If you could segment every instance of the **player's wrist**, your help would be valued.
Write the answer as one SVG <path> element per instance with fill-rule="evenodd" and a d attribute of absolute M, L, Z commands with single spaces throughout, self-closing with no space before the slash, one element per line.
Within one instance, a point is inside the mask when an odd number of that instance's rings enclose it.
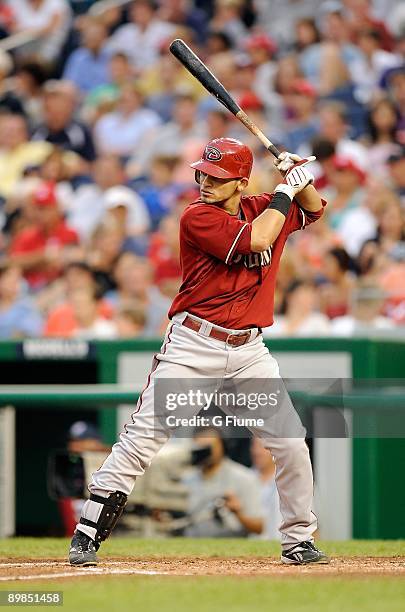
<path fill-rule="evenodd" d="M 284 184 L 279 184 L 275 189 L 274 195 L 268 207 L 270 209 L 277 210 L 282 213 L 285 217 L 287 216 L 293 200 L 295 194 L 294 190 L 291 186 Z"/>
<path fill-rule="evenodd" d="M 276 186 L 274 193 L 277 193 L 284 194 L 289 197 L 291 203 L 295 195 L 295 188 L 290 185 L 285 183 L 281 183 Z"/>

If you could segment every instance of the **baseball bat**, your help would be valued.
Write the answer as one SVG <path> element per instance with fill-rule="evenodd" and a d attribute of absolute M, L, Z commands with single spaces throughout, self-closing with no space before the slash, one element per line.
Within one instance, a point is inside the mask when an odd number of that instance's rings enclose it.
<path fill-rule="evenodd" d="M 170 51 L 183 65 L 201 84 L 206 90 L 210 93 L 246 126 L 277 159 L 281 152 L 275 146 L 264 134 L 260 129 L 247 115 L 239 106 L 225 88 L 212 73 L 202 61 L 188 46 L 182 39 L 175 39 L 169 46 Z"/>

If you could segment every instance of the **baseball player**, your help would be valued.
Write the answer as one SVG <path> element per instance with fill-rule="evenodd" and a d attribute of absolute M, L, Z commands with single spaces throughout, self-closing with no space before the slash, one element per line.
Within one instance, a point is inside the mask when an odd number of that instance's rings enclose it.
<path fill-rule="evenodd" d="M 280 378 L 278 364 L 263 343 L 261 328 L 272 324 L 276 276 L 282 252 L 289 234 L 304 228 L 321 217 L 325 204 L 312 185 L 313 176 L 305 166 L 314 158 L 303 159 L 284 152 L 274 163 L 284 177 L 273 193 L 250 196 L 242 195 L 248 184 L 253 162 L 251 149 L 232 138 L 218 138 L 208 143 L 200 160 L 192 164 L 200 190 L 200 198 L 185 209 L 180 222 L 180 253 L 183 277 L 180 289 L 169 311 L 170 322 L 160 352 L 154 356 L 151 370 L 134 412 L 104 464 L 93 475 L 89 485 L 90 497 L 85 504 L 71 544 L 69 558 L 71 565 L 97 565 L 96 551 L 116 525 L 137 477 L 142 475 L 171 433 L 169 428 L 157 425 L 154 415 L 154 390 L 159 379 L 175 379 L 176 384 L 183 379 L 204 378 Z M 303 434 L 297 437 L 279 437 L 254 426 L 251 433 L 260 437 L 274 458 L 282 521 L 280 528 L 282 543 L 281 561 L 290 564 L 329 563 L 328 557 L 314 546 L 313 534 L 317 527 L 316 516 L 312 513 L 313 479 L 308 449 Z M 186 406 L 186 414 L 190 417 L 199 412 L 201 406 Z"/>

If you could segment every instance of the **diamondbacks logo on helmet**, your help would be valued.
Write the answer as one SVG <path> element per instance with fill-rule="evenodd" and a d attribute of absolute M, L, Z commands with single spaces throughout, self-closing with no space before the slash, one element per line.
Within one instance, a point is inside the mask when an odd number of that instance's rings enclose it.
<path fill-rule="evenodd" d="M 219 161 L 222 159 L 222 155 L 221 151 L 217 148 L 213 146 L 208 145 L 205 149 L 204 153 L 203 158 L 209 161 Z"/>

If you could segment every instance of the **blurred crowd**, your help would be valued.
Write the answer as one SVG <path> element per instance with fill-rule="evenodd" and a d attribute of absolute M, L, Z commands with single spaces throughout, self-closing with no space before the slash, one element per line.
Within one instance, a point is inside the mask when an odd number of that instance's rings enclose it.
<path fill-rule="evenodd" d="M 117 6 L 99 0 L 0 0 L 0 339 L 30 336 L 98 338 L 130 338 L 162 335 L 167 323 L 167 310 L 180 284 L 178 225 L 183 208 L 199 196 L 189 163 L 198 158 L 208 139 L 224 136 L 237 137 L 254 149 L 255 163 L 248 193 L 270 192 L 280 180 L 271 158 L 258 141 L 211 96 L 207 94 L 168 52 L 170 41 L 180 36 L 198 52 L 243 108 L 279 148 L 318 158 L 313 165 L 317 188 L 328 201 L 323 220 L 290 237 L 279 271 L 276 300 L 276 324 L 264 334 L 297 336 L 399 333 L 405 326 L 405 3 L 387 0 L 136 0 Z M 6 43 L 21 38 L 19 46 Z"/>

